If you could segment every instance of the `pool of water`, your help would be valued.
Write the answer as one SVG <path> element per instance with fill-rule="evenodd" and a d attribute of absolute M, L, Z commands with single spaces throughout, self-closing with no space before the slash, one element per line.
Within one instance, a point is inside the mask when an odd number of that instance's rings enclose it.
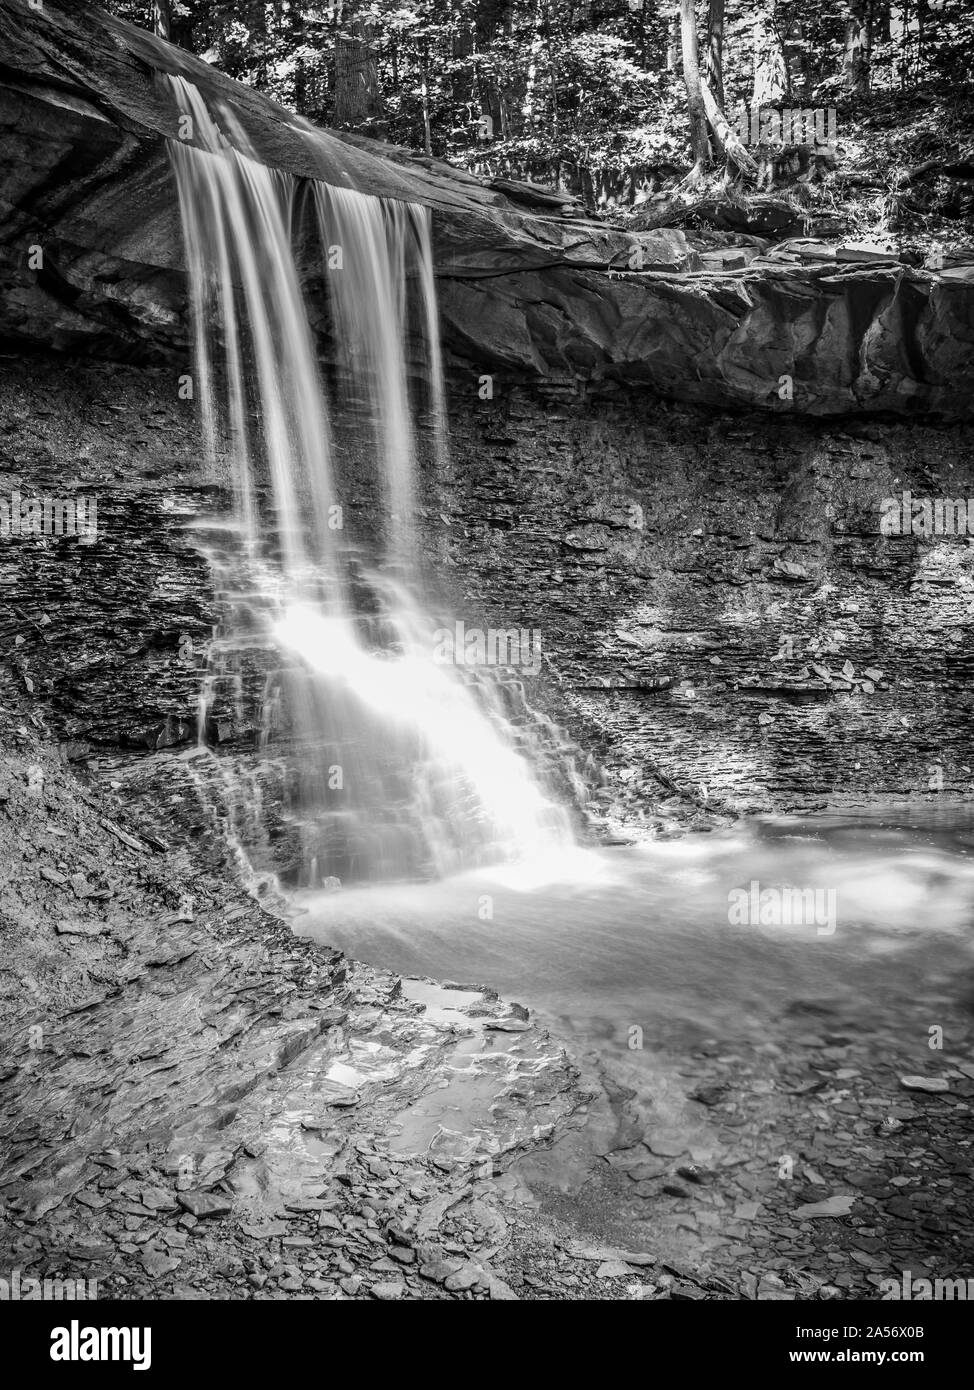
<path fill-rule="evenodd" d="M 540 1012 L 580 1044 L 598 1043 L 639 1026 L 647 1039 L 672 1046 L 685 1037 L 756 1038 L 796 1008 L 822 1008 L 864 1026 L 902 1027 L 929 1015 L 937 1004 L 969 1008 L 974 994 L 974 814 L 955 810 L 947 818 L 883 812 L 853 817 L 836 814 L 754 821 L 724 833 L 630 847 L 573 850 L 548 860 L 502 866 L 437 882 L 303 895 L 295 929 L 357 958 L 407 974 L 488 985 Z"/>

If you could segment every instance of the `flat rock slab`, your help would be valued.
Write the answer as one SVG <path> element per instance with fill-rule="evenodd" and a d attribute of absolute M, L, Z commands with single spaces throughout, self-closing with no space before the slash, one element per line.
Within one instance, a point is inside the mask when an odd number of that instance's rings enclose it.
<path fill-rule="evenodd" d="M 221 1216 L 228 1214 L 232 1211 L 232 1201 L 224 1195 L 205 1192 L 183 1192 L 178 1194 L 178 1202 L 183 1209 L 198 1219 Z"/>
<path fill-rule="evenodd" d="M 838 1217 L 849 1215 L 857 1198 L 857 1194 L 837 1194 L 821 1202 L 803 1205 L 795 1209 L 794 1213 L 795 1219 L 806 1220 L 819 1218 Z"/>

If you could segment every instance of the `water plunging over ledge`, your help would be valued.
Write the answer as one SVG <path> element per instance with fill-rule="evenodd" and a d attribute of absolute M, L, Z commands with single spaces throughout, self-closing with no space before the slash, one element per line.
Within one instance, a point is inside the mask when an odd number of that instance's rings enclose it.
<path fill-rule="evenodd" d="M 300 884 L 438 876 L 493 862 L 548 853 L 572 842 L 568 814 L 542 790 L 523 751 L 541 725 L 523 707 L 520 729 L 511 720 L 511 677 L 438 663 L 431 600 L 424 590 L 416 518 L 416 413 L 425 406 L 442 452 L 443 393 L 428 210 L 294 178 L 259 163 L 232 112 L 211 113 L 193 85 L 174 75 L 168 79 L 182 115 L 181 138 L 171 143 L 187 257 L 193 317 L 196 377 L 207 457 L 216 471 L 221 437 L 228 436 L 234 524 L 209 531 L 206 546 L 224 616 L 210 651 L 199 711 L 200 748 L 211 748 L 218 700 L 242 710 L 247 684 L 259 686 L 256 752 L 274 772 Z M 254 770 L 239 774 L 202 752 L 194 757 L 194 777 L 245 861 L 273 870 L 277 850 L 258 810 Z M 353 415 L 378 469 L 382 507 L 379 556 L 355 539 L 333 475 L 332 422 Z M 324 388 L 295 246 L 310 224 L 326 292 L 336 380 Z M 412 339 L 426 368 L 425 401 L 411 400 L 406 346 Z"/>

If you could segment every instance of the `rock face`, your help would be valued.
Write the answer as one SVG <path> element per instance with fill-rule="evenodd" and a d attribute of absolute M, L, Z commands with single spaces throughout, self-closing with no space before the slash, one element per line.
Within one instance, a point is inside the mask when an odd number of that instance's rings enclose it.
<path fill-rule="evenodd" d="M 180 70 L 204 89 L 210 106 L 230 102 L 263 156 L 296 175 L 318 174 L 388 196 L 417 198 L 433 208 L 442 314 L 451 365 L 452 470 L 424 466 L 425 545 L 456 613 L 473 625 L 539 629 L 550 673 L 527 693 L 620 776 L 612 795 L 658 801 L 669 785 L 730 810 L 805 805 L 836 796 L 970 794 L 972 558 L 966 537 L 881 536 L 880 502 L 909 488 L 916 497 L 974 497 L 968 425 L 920 415 L 969 416 L 973 288 L 962 268 L 931 275 L 897 266 L 746 253 L 740 270 L 713 269 L 682 234 L 629 234 L 561 217 L 535 216 L 470 177 L 367 140 L 324 135 L 312 151 L 289 114 L 152 37 L 89 10 L 80 21 L 53 2 L 40 13 L 0 0 L 3 203 L 0 207 L 0 331 L 21 350 L 0 371 L 0 481 L 4 490 L 78 491 L 98 496 L 99 542 L 20 540 L 0 547 L 0 617 L 12 671 L 72 760 L 107 760 L 135 799 L 174 776 L 165 759 L 195 744 L 201 654 L 217 617 L 205 566 L 184 523 L 220 506 L 219 494 L 200 479 L 197 405 L 177 399 L 176 378 L 187 359 L 182 246 L 165 142 L 177 119 L 157 73 Z M 356 528 L 375 511 L 366 463 L 338 431 L 336 461 Z M 893 425 L 813 418 L 885 409 L 914 415 Z M 228 711 L 217 737 L 225 749 L 249 736 Z M 637 244 L 662 270 L 624 271 Z M 44 269 L 28 270 L 28 248 L 44 249 Z M 720 416 L 699 403 L 752 408 Z M 489 400 L 477 390 L 484 373 L 495 378 Z M 778 384 L 793 373 L 793 400 Z M 130 358 L 131 369 L 95 358 Z"/>
<path fill-rule="evenodd" d="M 681 232 L 630 233 L 559 215 L 534 215 L 460 170 L 364 139 L 325 134 L 312 141 L 299 119 L 190 56 L 93 8 L 50 0 L 37 12 L 16 0 L 0 0 L 0 183 L 4 191 L 0 211 L 0 332 L 9 345 L 76 351 L 141 362 L 186 359 L 185 288 L 177 208 L 165 142 L 177 136 L 177 115 L 159 74 L 178 73 L 199 86 L 211 107 L 226 103 L 246 131 L 259 157 L 289 173 L 424 203 L 434 211 L 436 265 L 446 345 L 453 366 L 579 387 L 615 380 L 683 401 L 826 414 L 888 411 L 968 417 L 974 397 L 974 271 L 964 266 L 935 274 L 882 264 L 806 264 L 791 257 L 759 256 L 739 270 L 706 267 Z"/>
<path fill-rule="evenodd" d="M 451 396 L 451 470 L 443 477 L 428 460 L 421 481 L 423 549 L 433 562 L 446 609 L 473 628 L 526 628 L 540 634 L 544 673 L 523 678 L 529 705 L 545 710 L 617 777 L 610 799 L 651 806 L 662 828 L 670 822 L 667 784 L 738 811 L 817 805 L 845 793 L 861 803 L 876 794 L 936 801 L 970 795 L 974 673 L 970 638 L 974 598 L 974 548 L 966 536 L 882 536 L 880 503 L 892 496 L 974 498 L 971 425 L 833 420 L 743 412 L 732 418 L 622 390 L 587 400 L 518 388 L 481 401 L 474 375 L 454 380 Z M 204 857 L 219 848 L 188 784 L 206 648 L 219 612 L 206 563 L 197 546 L 199 519 L 226 504 L 218 489 L 200 482 L 197 405 L 179 399 L 171 371 L 48 356 L 0 362 L 0 500 L 15 490 L 98 499 L 98 541 L 24 536 L 0 542 L 0 647 L 10 679 L 73 763 L 106 771 L 126 798 L 174 808 Z M 356 528 L 375 511 L 366 458 L 338 449 L 343 495 Z M 226 697 L 215 711 L 220 754 L 236 752 L 255 734 Z M 153 821 L 163 839 L 174 838 L 170 824 Z"/>
<path fill-rule="evenodd" d="M 971 427 L 918 421 L 824 420 L 743 412 L 732 418 L 623 391 L 581 404 L 511 389 L 481 403 L 473 383 L 451 408 L 454 474 L 438 503 L 459 586 L 458 615 L 474 625 L 484 609 L 493 624 L 534 629 L 561 684 L 546 693 L 549 712 L 619 780 L 600 795 L 624 817 L 636 807 L 665 833 L 681 790 L 702 808 L 760 811 L 904 798 L 934 806 L 972 795 L 974 544 L 968 534 L 881 534 L 883 499 L 974 498 Z M 538 681 L 528 679 L 528 700 L 538 702 Z"/>

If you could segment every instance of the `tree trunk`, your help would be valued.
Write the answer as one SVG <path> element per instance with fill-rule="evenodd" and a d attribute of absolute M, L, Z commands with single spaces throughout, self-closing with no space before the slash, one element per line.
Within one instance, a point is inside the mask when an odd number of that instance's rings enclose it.
<path fill-rule="evenodd" d="M 843 85 L 848 94 L 860 96 L 868 93 L 870 76 L 870 50 L 871 46 L 869 0 L 849 0 L 843 60 Z"/>
<path fill-rule="evenodd" d="M 381 118 L 382 112 L 378 83 L 378 65 L 376 52 L 372 45 L 370 27 L 360 18 L 353 17 L 341 24 L 336 38 L 335 59 L 335 94 L 333 122 L 337 128 L 359 129 Z"/>
<path fill-rule="evenodd" d="M 431 129 L 429 102 L 429 78 L 428 51 L 424 45 L 422 60 L 421 85 L 421 103 L 423 127 L 424 151 L 427 156 L 432 156 Z"/>
<path fill-rule="evenodd" d="M 551 106 L 550 117 L 550 131 L 553 142 L 557 144 L 559 136 L 558 87 L 558 69 L 552 46 L 552 26 L 550 10 L 550 3 L 546 8 L 546 56 L 548 67 L 549 89 Z"/>
<path fill-rule="evenodd" d="M 158 37 L 171 42 L 172 30 L 171 0 L 153 0 L 152 13 L 153 32 Z"/>
<path fill-rule="evenodd" d="M 705 110 L 708 120 L 718 140 L 730 159 L 734 161 L 740 169 L 753 173 L 757 171 L 757 164 L 737 134 L 730 125 L 705 80 L 701 80 L 700 87 Z"/>
<path fill-rule="evenodd" d="M 641 19 L 639 26 L 639 66 L 644 70 L 648 70 L 649 56 L 647 28 L 649 19 L 649 11 L 650 7 L 649 0 L 642 0 Z M 573 13 L 570 8 L 568 19 L 568 32 L 571 32 L 571 27 L 573 20 Z"/>
<path fill-rule="evenodd" d="M 680 16 L 675 14 L 671 18 L 667 44 L 666 69 L 675 72 L 680 62 Z"/>
<path fill-rule="evenodd" d="M 900 89 L 905 90 L 908 84 L 909 72 L 910 27 L 911 21 L 909 0 L 903 0 L 899 5 L 891 6 L 890 23 L 890 39 L 896 41 L 897 49 L 897 73 Z"/>
<path fill-rule="evenodd" d="M 687 95 L 693 168 L 689 177 L 689 182 L 695 182 L 709 161 L 709 143 L 707 121 L 701 87 L 695 13 L 693 0 L 680 0 L 680 19 L 683 72 Z"/>
<path fill-rule="evenodd" d="M 760 107 L 780 102 L 785 95 L 787 84 L 786 70 L 783 51 L 779 36 L 770 13 L 761 12 L 753 23 L 753 77 L 752 106 Z"/>
<path fill-rule="evenodd" d="M 538 61 L 542 47 L 542 15 L 541 0 L 536 0 L 532 36 L 529 52 L 524 104 L 522 110 L 525 121 L 525 130 L 528 135 L 532 134 L 536 125 L 535 106 L 535 95 Z"/>
<path fill-rule="evenodd" d="M 457 24 L 451 35 L 451 45 L 453 62 L 453 104 L 456 110 L 466 110 L 468 116 L 476 101 L 476 72 L 474 62 L 466 71 L 461 65 L 464 59 L 471 58 L 475 51 L 476 43 L 476 30 L 472 23 Z"/>
<path fill-rule="evenodd" d="M 289 51 L 295 54 L 293 82 L 293 107 L 299 114 L 307 115 L 307 76 L 304 57 L 302 52 L 305 38 L 305 20 L 301 5 L 290 4 L 284 14 L 287 25 L 287 42 Z"/>
<path fill-rule="evenodd" d="M 708 15 L 706 64 L 706 81 L 718 106 L 722 109 L 725 103 L 723 80 L 723 49 L 725 0 L 710 0 Z"/>

